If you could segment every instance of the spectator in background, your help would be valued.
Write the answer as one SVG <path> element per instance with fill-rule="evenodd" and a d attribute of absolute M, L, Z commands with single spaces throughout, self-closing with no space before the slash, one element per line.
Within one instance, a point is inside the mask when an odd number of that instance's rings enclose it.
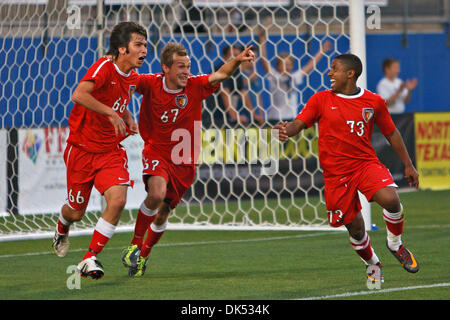
<path fill-rule="evenodd" d="M 256 71 L 253 63 L 245 62 L 241 64 L 241 70 L 244 77 L 244 89 L 247 93 L 245 96 L 245 104 L 248 110 L 246 110 L 253 112 L 248 116 L 253 117 L 253 122 L 263 126 L 264 122 L 264 116 L 262 96 L 263 85 L 262 80 Z"/>
<path fill-rule="evenodd" d="M 299 103 L 298 94 L 296 89 L 303 81 L 303 77 L 311 72 L 316 64 L 322 59 L 324 53 L 329 51 L 334 47 L 330 41 L 325 41 L 318 52 L 314 56 L 306 65 L 293 72 L 294 62 L 294 57 L 287 52 L 279 54 L 276 61 L 276 69 L 272 67 L 267 57 L 266 46 L 266 31 L 263 28 L 259 33 L 259 40 L 261 47 L 262 58 L 260 59 L 269 81 L 269 86 L 272 97 L 271 105 L 267 111 L 267 120 L 292 120 L 297 116 Z"/>
<path fill-rule="evenodd" d="M 400 62 L 393 58 L 387 58 L 382 62 L 382 67 L 385 77 L 381 80 L 379 82 L 377 86 L 377 92 L 386 102 L 388 109 L 391 114 L 397 114 L 405 112 L 405 103 L 409 103 L 411 99 L 411 92 L 418 84 L 417 78 L 411 79 L 407 79 L 405 82 L 398 78 L 400 71 Z"/>
<path fill-rule="evenodd" d="M 248 96 L 248 92 L 244 85 L 244 77 L 238 70 L 232 77 L 224 81 L 221 89 L 218 94 L 218 103 L 222 114 L 222 118 L 224 118 L 224 111 L 226 116 L 225 123 L 229 126 L 234 126 L 238 124 L 246 125 L 250 124 L 253 115 L 254 119 L 260 124 L 264 121 L 262 116 L 255 113 L 252 105 L 246 103 L 251 100 Z M 222 51 L 222 61 L 218 63 L 214 66 L 214 70 L 218 70 L 222 64 L 227 62 L 237 56 L 243 51 L 243 47 L 238 45 L 224 47 Z M 217 125 L 220 121 L 216 121 L 219 117 L 215 111 L 214 119 Z"/>

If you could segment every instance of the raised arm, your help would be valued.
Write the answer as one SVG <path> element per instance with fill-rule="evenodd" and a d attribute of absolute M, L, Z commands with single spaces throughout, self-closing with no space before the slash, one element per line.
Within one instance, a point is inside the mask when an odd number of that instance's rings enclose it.
<path fill-rule="evenodd" d="M 403 140 L 398 130 L 396 129 L 390 134 L 385 136 L 391 146 L 398 155 L 405 166 L 405 178 L 409 181 L 409 185 L 418 188 L 419 183 L 418 178 L 418 174 L 410 158 L 407 150 Z"/>
<path fill-rule="evenodd" d="M 266 32 L 262 27 L 259 33 L 259 42 L 260 46 L 261 56 L 259 60 L 264 69 L 266 73 L 269 73 L 270 71 L 270 65 L 269 61 L 267 57 L 267 53 L 266 44 L 267 40 L 266 36 Z"/>
<path fill-rule="evenodd" d="M 307 74 L 313 70 L 315 65 L 322 59 L 324 53 L 330 51 L 333 47 L 332 41 L 326 40 L 323 45 L 321 44 L 320 48 L 314 57 L 311 59 L 309 61 L 302 69 L 303 73 Z"/>
<path fill-rule="evenodd" d="M 231 77 L 235 72 L 242 62 L 247 61 L 254 62 L 255 58 L 255 53 L 251 50 L 252 46 L 248 46 L 242 53 L 237 56 L 232 60 L 226 63 L 218 70 L 210 75 L 209 80 L 210 84 L 213 86 L 218 84 Z"/>
<path fill-rule="evenodd" d="M 118 114 L 110 107 L 102 103 L 96 99 L 91 94 L 94 88 L 94 82 L 90 81 L 82 81 L 77 87 L 74 91 L 72 95 L 72 101 L 77 103 L 88 109 L 108 117 L 111 123 L 114 127 L 116 136 L 120 135 L 124 136 L 126 133 L 126 126 Z"/>

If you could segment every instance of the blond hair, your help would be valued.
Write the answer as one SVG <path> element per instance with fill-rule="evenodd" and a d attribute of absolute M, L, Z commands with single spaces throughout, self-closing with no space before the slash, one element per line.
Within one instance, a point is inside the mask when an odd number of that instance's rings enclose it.
<path fill-rule="evenodd" d="M 175 53 L 179 56 L 187 56 L 188 54 L 187 50 L 186 49 L 182 44 L 171 42 L 169 42 L 163 49 L 161 53 L 161 67 L 164 65 L 170 68 L 172 66 L 173 62 L 173 57 Z"/>

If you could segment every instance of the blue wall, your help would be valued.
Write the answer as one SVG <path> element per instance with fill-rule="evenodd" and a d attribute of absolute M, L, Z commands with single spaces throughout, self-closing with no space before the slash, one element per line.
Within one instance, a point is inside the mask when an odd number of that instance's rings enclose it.
<path fill-rule="evenodd" d="M 60 125 L 67 126 L 67 119 L 73 104 L 70 100 L 71 93 L 87 70 L 95 61 L 96 38 L 51 38 L 47 45 L 47 53 L 43 55 L 41 38 L 26 38 L 22 39 L 0 38 L 0 61 L 4 62 L 0 67 L 1 94 L 0 99 L 0 113 L 1 117 L 0 128 L 10 127 L 51 125 L 56 126 Z M 409 47 L 404 49 L 401 44 L 401 34 L 391 35 L 367 35 L 367 55 L 368 89 L 375 91 L 377 82 L 382 78 L 381 63 L 385 57 L 394 57 L 400 60 L 402 68 L 401 78 L 418 77 L 419 86 L 413 91 L 411 103 L 407 105 L 407 111 L 450 111 L 450 49 L 445 46 L 446 38 L 445 34 L 412 34 L 408 35 Z M 206 73 L 211 71 L 211 62 L 215 62 L 223 46 L 236 41 L 234 37 L 216 37 L 212 40 L 220 46 L 218 51 L 215 46 L 205 46 L 206 36 L 198 39 L 189 38 L 180 41 L 191 51 L 192 63 L 192 73 Z M 286 35 L 283 40 L 278 36 L 271 36 L 270 40 L 276 43 L 276 47 L 268 45 L 268 57 L 274 56 L 280 52 L 287 51 L 291 48 L 294 55 L 302 56 L 305 50 L 304 44 L 292 35 Z M 310 88 L 302 85 L 302 101 L 305 102 L 316 91 L 326 89 L 330 82 L 326 75 L 328 68 L 327 59 L 322 59 L 317 68 L 325 77 L 323 83 L 320 72 L 313 72 L 309 78 Z M 160 71 L 159 63 L 153 52 L 149 52 L 147 59 L 152 64 L 143 66 L 138 72 L 143 73 Z M 348 38 L 340 37 L 337 42 L 338 52 L 347 52 L 349 48 Z M 318 48 L 318 41 L 313 39 L 310 43 L 309 53 L 314 55 Z M 240 37 L 240 43 L 252 43 L 250 36 Z M 265 106 L 269 105 L 268 92 L 262 94 Z M 138 109 L 138 100 L 134 99 L 131 109 Z M 258 63 L 257 68 L 262 74 L 262 68 Z M 302 65 L 308 62 L 306 58 L 301 61 Z M 170 40 L 163 37 L 163 43 Z M 181 39 L 169 39 L 177 42 Z"/>
<path fill-rule="evenodd" d="M 408 48 L 402 48 L 402 36 L 398 34 L 391 35 L 368 35 L 366 40 L 367 58 L 368 90 L 376 91 L 377 82 L 384 76 L 381 69 L 381 64 L 384 58 L 391 56 L 401 61 L 401 69 L 400 78 L 418 78 L 418 85 L 412 93 L 411 102 L 406 105 L 406 111 L 413 112 L 442 111 L 450 111 L 450 48 L 446 46 L 446 34 L 412 34 L 408 35 Z"/>

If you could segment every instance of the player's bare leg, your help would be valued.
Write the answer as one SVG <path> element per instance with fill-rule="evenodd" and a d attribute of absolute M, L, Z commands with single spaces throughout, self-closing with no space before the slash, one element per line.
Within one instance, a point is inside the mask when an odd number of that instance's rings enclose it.
<path fill-rule="evenodd" d="M 69 235 L 70 225 L 73 223 L 81 220 L 85 213 L 85 208 L 80 210 L 75 210 L 71 208 L 65 203 L 61 209 L 60 217 L 58 219 L 56 228 L 55 233 L 52 244 L 53 249 L 57 256 L 62 257 L 66 256 L 70 245 L 68 237 Z"/>
<path fill-rule="evenodd" d="M 124 249 L 122 257 L 122 262 L 126 268 L 136 268 L 139 258 L 145 234 L 150 225 L 156 217 L 160 206 L 161 206 L 166 195 L 167 183 L 163 177 L 155 175 L 150 177 L 146 180 L 148 193 L 146 198 L 141 205 L 138 213 L 135 225 L 134 235 L 130 245 Z"/>
<path fill-rule="evenodd" d="M 89 276 L 94 279 L 100 279 L 104 274 L 103 267 L 97 259 L 97 255 L 100 253 L 114 233 L 116 226 L 119 221 L 121 214 L 126 203 L 127 190 L 128 186 L 122 185 L 116 185 L 109 188 L 103 193 L 106 201 L 106 207 L 102 215 L 99 219 L 96 225 L 89 248 L 78 266 L 78 269 L 82 276 Z"/>
<path fill-rule="evenodd" d="M 364 262 L 366 266 L 366 270 L 367 276 L 373 283 L 377 282 L 384 282 L 384 280 L 381 271 L 381 264 L 371 245 L 370 238 L 368 234 L 365 229 L 365 225 L 363 217 L 360 211 L 355 218 L 351 223 L 346 225 L 348 231 L 350 236 L 350 243 L 356 252 Z"/>
<path fill-rule="evenodd" d="M 164 202 L 160 207 L 155 219 L 148 229 L 147 236 L 142 246 L 139 259 L 135 268 L 130 268 L 129 274 L 130 276 L 139 277 L 144 275 L 150 254 L 154 245 L 156 245 L 166 230 L 168 218 L 170 213 L 170 205 Z"/>
<path fill-rule="evenodd" d="M 403 232 L 404 217 L 403 210 L 397 191 L 394 187 L 386 187 L 377 191 L 372 198 L 372 200 L 378 203 L 383 209 L 383 219 L 385 220 L 387 229 L 387 239 L 386 244 L 389 250 L 397 259 L 406 271 L 413 273 L 416 273 L 419 269 L 419 265 L 414 256 L 402 243 L 401 236 Z"/>

